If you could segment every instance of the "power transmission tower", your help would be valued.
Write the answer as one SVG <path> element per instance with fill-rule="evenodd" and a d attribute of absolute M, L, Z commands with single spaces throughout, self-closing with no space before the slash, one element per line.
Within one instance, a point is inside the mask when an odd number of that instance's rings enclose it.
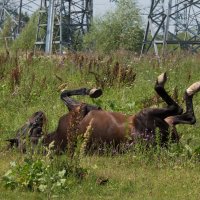
<path fill-rule="evenodd" d="M 45 53 L 50 54 L 53 52 L 58 52 L 62 53 L 63 47 L 70 48 L 76 50 L 80 42 L 80 39 L 85 32 L 87 32 L 91 24 L 92 19 L 93 15 L 93 0 L 41 0 L 41 4 L 39 13 L 38 28 L 37 32 L 36 37 L 35 49 L 45 50 Z"/>
<path fill-rule="evenodd" d="M 35 47 L 43 50 L 47 53 L 56 52 L 62 52 L 63 47 L 71 48 L 75 50 L 77 49 L 80 43 L 80 39 L 83 34 L 89 30 L 93 16 L 93 0 L 0 0 L 0 31 L 2 31 L 5 24 L 8 20 L 10 23 L 10 34 L 9 39 L 15 39 L 20 33 L 27 21 L 25 19 L 25 15 L 29 16 L 37 10 L 39 10 L 38 31 L 37 29 Z"/>
<path fill-rule="evenodd" d="M 167 46 L 171 46 L 171 49 L 175 49 L 179 47 L 193 51 L 197 51 L 200 47 L 200 0 L 151 0 L 151 4 L 145 33 L 141 53 L 143 54 L 149 52 L 153 48 L 156 55 L 159 56 L 160 52 L 165 53 Z"/>
<path fill-rule="evenodd" d="M 8 39 L 10 39 L 14 40 L 20 33 L 22 29 L 27 22 L 28 20 L 28 16 L 32 14 L 39 6 L 37 3 L 37 0 L 1 0 L 0 5 L 0 31 L 2 31 L 4 26 L 6 23 L 6 22 L 10 21 L 10 34 L 8 37 Z"/>

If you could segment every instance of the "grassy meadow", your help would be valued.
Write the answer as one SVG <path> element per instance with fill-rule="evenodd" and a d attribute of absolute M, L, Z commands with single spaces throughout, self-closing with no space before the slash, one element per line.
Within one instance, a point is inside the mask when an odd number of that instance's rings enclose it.
<path fill-rule="evenodd" d="M 0 199 L 62 199 L 131 199 L 150 199 L 155 200 L 182 199 L 200 199 L 200 93 L 194 97 L 194 109 L 198 123 L 192 126 L 186 125 L 177 125 L 181 137 L 180 146 L 173 144 L 167 149 L 151 149 L 147 152 L 143 152 L 139 148 L 120 155 L 88 155 L 75 158 L 78 164 L 73 164 L 86 171 L 84 178 L 76 178 L 69 174 L 65 188 L 61 190 L 58 183 L 53 190 L 51 184 L 43 184 L 39 190 L 16 186 L 13 190 L 5 187 L 4 175 L 11 167 L 12 163 L 23 163 L 29 154 L 22 155 L 16 150 L 7 150 L 5 139 L 10 138 L 15 135 L 15 130 L 25 123 L 32 113 L 41 110 L 46 113 L 48 120 L 46 129 L 50 132 L 56 128 L 59 117 L 67 112 L 65 105 L 60 99 L 60 91 L 65 88 L 72 89 L 83 87 L 103 87 L 103 96 L 94 100 L 87 97 L 74 97 L 78 100 L 98 105 L 107 110 L 133 114 L 146 107 L 153 106 L 163 106 L 162 101 L 155 95 L 154 86 L 156 78 L 159 74 L 166 71 L 168 75 L 168 81 L 166 85 L 167 91 L 185 108 L 183 97 L 185 89 L 193 83 L 200 80 L 200 56 L 184 53 L 169 55 L 159 63 L 155 57 L 147 56 L 140 59 L 131 53 L 118 50 L 110 55 L 100 55 L 96 53 L 74 53 L 68 52 L 63 56 L 45 56 L 39 55 L 35 56 L 23 54 L 12 54 L 0 53 L 0 92 L 1 96 L 0 105 L 0 155 L 1 159 L 0 166 Z M 62 163 L 68 162 L 66 154 L 54 158 L 57 164 L 47 172 L 47 183 L 56 173 L 56 166 L 60 167 Z M 38 159 L 45 160 L 44 156 L 39 155 Z M 7 184 L 11 184 L 7 179 Z M 23 172 L 19 170 L 19 174 Z"/>

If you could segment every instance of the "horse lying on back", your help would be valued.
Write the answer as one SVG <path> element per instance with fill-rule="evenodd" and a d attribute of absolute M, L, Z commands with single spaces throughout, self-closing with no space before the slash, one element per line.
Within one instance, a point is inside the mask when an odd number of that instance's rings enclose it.
<path fill-rule="evenodd" d="M 167 105 L 165 108 L 146 108 L 133 115 L 126 115 L 121 113 L 104 111 L 100 107 L 79 102 L 70 97 L 74 95 L 88 95 L 92 98 L 96 98 L 102 95 L 101 89 L 89 89 L 83 88 L 75 90 L 66 90 L 61 93 L 61 99 L 63 100 L 69 111 L 68 113 L 62 116 L 59 120 L 58 127 L 53 133 L 45 135 L 42 134 L 42 126 L 45 119 L 45 114 L 40 111 L 34 114 L 27 123 L 30 129 L 29 134 L 30 141 L 34 141 L 35 144 L 43 136 L 42 141 L 44 145 L 48 145 L 54 141 L 54 147 L 59 152 L 65 151 L 69 144 L 71 139 L 80 135 L 84 135 L 84 134 L 90 126 L 90 135 L 87 144 L 87 149 L 94 145 L 94 146 L 99 147 L 104 144 L 111 144 L 116 148 L 123 143 L 134 145 L 139 139 L 144 141 L 148 144 L 156 145 L 156 134 L 159 134 L 161 147 L 167 145 L 168 141 L 179 142 L 179 136 L 175 126 L 178 124 L 194 124 L 196 121 L 193 108 L 193 98 L 194 94 L 200 91 L 200 82 L 197 82 L 191 85 L 185 92 L 186 111 L 183 114 L 183 109 L 169 96 L 164 87 L 167 80 L 166 73 L 162 73 L 157 79 L 155 85 L 155 90 Z M 16 138 L 7 140 L 16 145 L 22 144 L 20 136 Z"/>

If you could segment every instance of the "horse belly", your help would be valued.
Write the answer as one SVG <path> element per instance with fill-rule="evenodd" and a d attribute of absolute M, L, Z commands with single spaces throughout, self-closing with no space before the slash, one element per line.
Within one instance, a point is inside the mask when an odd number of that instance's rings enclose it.
<path fill-rule="evenodd" d="M 88 127 L 90 127 L 91 134 L 90 137 L 91 141 L 107 143 L 111 143 L 113 142 L 118 144 L 119 143 L 123 141 L 128 137 L 125 137 L 129 134 L 129 130 L 122 124 L 124 123 L 119 123 L 117 124 L 112 122 L 110 118 L 105 116 L 101 118 L 97 117 L 98 116 L 92 116 L 94 117 L 89 117 L 83 120 L 80 124 L 80 131 L 83 135 L 85 133 Z"/>

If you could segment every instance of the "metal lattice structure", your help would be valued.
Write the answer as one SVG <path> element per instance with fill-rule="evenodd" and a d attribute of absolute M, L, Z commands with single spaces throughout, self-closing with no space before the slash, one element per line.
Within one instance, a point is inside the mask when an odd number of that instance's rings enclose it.
<path fill-rule="evenodd" d="M 0 31 L 2 31 L 5 24 L 10 19 L 11 27 L 10 34 L 7 38 L 14 40 L 20 33 L 22 29 L 26 23 L 25 17 L 30 15 L 38 10 L 39 14 L 38 27 L 36 37 L 35 49 L 45 50 L 46 53 L 57 52 L 62 52 L 63 47 L 70 48 L 76 50 L 80 42 L 79 40 L 84 33 L 88 31 L 93 17 L 93 0 L 0 0 Z"/>
<path fill-rule="evenodd" d="M 70 48 L 76 50 L 79 44 L 79 40 L 84 33 L 87 32 L 91 24 L 92 19 L 93 15 L 93 0 L 41 0 L 40 10 L 39 13 L 38 28 L 36 38 L 35 49 L 45 50 L 45 54 L 46 53 L 50 54 L 53 50 L 53 52 L 62 52 L 63 47 Z"/>
<path fill-rule="evenodd" d="M 193 51 L 197 51 L 200 47 L 200 0 L 151 0 L 151 5 L 148 17 L 148 21 L 144 37 L 142 48 L 142 54 L 146 53 L 153 48 L 156 55 L 159 56 L 160 52 L 159 51 L 165 52 L 167 46 L 171 46 L 174 50 L 179 47 L 187 49 Z"/>
<path fill-rule="evenodd" d="M 24 26 L 26 22 L 28 15 L 30 15 L 34 12 L 39 8 L 38 1 L 39 0 L 1 0 L 0 3 L 0 31 L 2 31 L 5 24 L 9 19 L 10 21 L 10 26 L 11 30 L 10 31 L 10 36 L 9 34 L 8 38 L 14 40 L 19 34 L 21 30 Z"/>

